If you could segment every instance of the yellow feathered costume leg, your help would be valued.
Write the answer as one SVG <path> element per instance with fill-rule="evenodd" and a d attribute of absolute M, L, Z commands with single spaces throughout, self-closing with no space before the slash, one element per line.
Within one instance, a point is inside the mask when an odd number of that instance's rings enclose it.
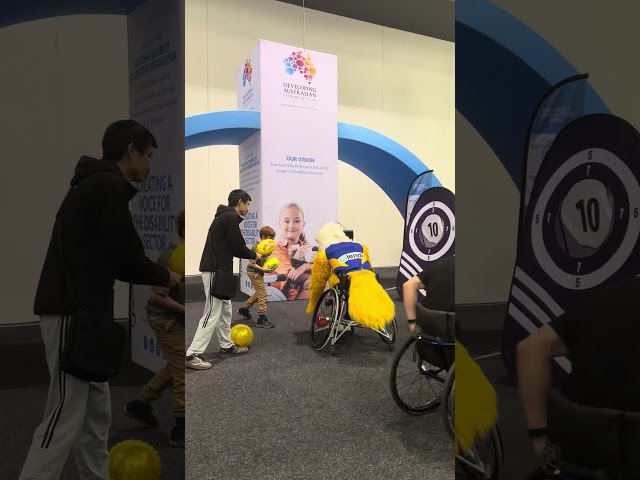
<path fill-rule="evenodd" d="M 380 329 L 386 326 L 395 316 L 395 309 L 393 301 L 377 281 L 373 272 L 368 269 L 350 273 L 349 310 L 349 315 L 351 319 L 363 325 L 376 329 Z M 310 297 L 306 312 L 312 314 L 320 297 L 324 291 L 328 281 L 330 287 L 334 287 L 339 281 L 338 277 L 333 273 L 325 252 L 323 249 L 317 255 L 313 263 L 310 281 Z M 367 248 L 363 244 L 364 260 L 370 261 Z"/>
<path fill-rule="evenodd" d="M 312 269 L 309 286 L 310 294 L 309 301 L 306 313 L 313 314 L 316 305 L 325 289 L 327 282 L 332 275 L 331 268 L 327 259 L 325 250 L 318 252 L 312 265 Z"/>
<path fill-rule="evenodd" d="M 469 450 L 476 441 L 486 436 L 489 431 L 497 421 L 497 398 L 495 390 L 477 364 L 470 356 L 465 348 L 456 340 L 455 345 L 455 447 L 456 453 Z"/>
<path fill-rule="evenodd" d="M 378 282 L 373 271 L 367 270 L 361 270 L 349 274 L 350 282 L 348 307 L 349 305 L 349 314 L 351 319 L 365 326 L 376 329 L 380 329 L 386 326 L 395 317 L 395 308 L 393 302 L 389 296 Z"/>

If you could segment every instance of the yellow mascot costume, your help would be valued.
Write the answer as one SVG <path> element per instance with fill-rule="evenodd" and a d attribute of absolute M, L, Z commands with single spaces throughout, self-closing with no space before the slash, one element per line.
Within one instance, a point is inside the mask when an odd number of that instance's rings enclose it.
<path fill-rule="evenodd" d="M 463 345 L 455 341 L 455 381 L 456 385 L 455 408 L 455 447 L 456 453 L 465 452 L 471 449 L 476 441 L 486 436 L 492 427 L 496 424 L 498 415 L 497 408 L 497 396 L 495 390 L 478 365 L 471 357 Z"/>
<path fill-rule="evenodd" d="M 352 320 L 365 326 L 380 330 L 393 320 L 395 313 L 394 303 L 376 279 L 366 245 L 351 241 L 339 224 L 329 223 L 322 227 L 317 236 L 316 240 L 319 246 L 319 250 L 312 267 L 310 282 L 310 295 L 307 313 L 312 314 L 320 297 L 324 291 L 327 283 L 332 287 L 339 284 L 339 274 L 347 274 L 350 280 L 348 310 L 348 314 Z"/>

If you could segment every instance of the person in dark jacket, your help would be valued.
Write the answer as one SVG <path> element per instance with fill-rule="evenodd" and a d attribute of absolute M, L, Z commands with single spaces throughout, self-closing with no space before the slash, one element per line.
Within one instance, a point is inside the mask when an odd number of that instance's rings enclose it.
<path fill-rule="evenodd" d="M 232 313 L 231 299 L 214 292 L 211 287 L 214 279 L 213 273 L 217 271 L 233 273 L 233 257 L 255 260 L 261 258 L 260 254 L 248 248 L 240 230 L 239 225 L 248 212 L 251 199 L 248 193 L 243 190 L 237 189 L 229 193 L 228 200 L 228 206 L 219 205 L 213 221 L 209 229 L 200 264 L 206 299 L 204 313 L 200 321 L 194 338 L 186 354 L 186 366 L 193 369 L 202 370 L 211 368 L 212 364 L 203 360 L 201 357 L 208 345 L 214 332 L 217 333 L 222 355 L 234 355 L 243 354 L 248 351 L 248 347 L 238 347 L 230 340 L 230 329 Z"/>
<path fill-rule="evenodd" d="M 179 284 L 181 277 L 147 258 L 140 237 L 135 229 L 129 209 L 129 203 L 137 191 L 129 182 L 142 182 L 149 173 L 149 161 L 158 143 L 149 130 L 134 120 L 122 120 L 109 125 L 102 140 L 103 158 L 99 159 L 83 156 L 77 164 L 71 186 L 60 207 L 43 266 L 35 298 L 34 313 L 39 316 L 49 372 L 51 378 L 44 419 L 37 428 L 19 480 L 57 480 L 60 476 L 70 451 L 73 446 L 80 478 L 109 479 L 107 446 L 111 415 L 110 395 L 108 382 L 99 383 L 83 381 L 60 370 L 60 358 L 73 309 L 68 279 L 78 307 L 87 311 L 113 315 L 115 280 L 136 284 L 166 286 Z"/>

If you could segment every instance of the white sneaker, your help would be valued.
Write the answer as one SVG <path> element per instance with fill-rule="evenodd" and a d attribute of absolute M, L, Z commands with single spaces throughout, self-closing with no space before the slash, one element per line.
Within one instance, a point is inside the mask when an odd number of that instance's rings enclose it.
<path fill-rule="evenodd" d="M 185 363 L 186 367 L 198 370 L 203 370 L 211 368 L 212 364 L 201 359 L 198 355 L 194 354 L 187 358 Z"/>

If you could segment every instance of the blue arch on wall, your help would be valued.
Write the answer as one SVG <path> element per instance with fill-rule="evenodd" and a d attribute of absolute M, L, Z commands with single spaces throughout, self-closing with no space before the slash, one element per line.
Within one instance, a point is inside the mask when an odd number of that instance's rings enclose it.
<path fill-rule="evenodd" d="M 563 79 L 581 73 L 547 42 L 527 26 L 487 0 L 465 0 L 456 4 L 456 77 L 473 80 L 456 82 L 456 108 L 481 135 L 500 160 L 517 187 L 521 187 L 524 148 L 530 120 L 539 101 L 551 87 Z M 607 107 L 594 90 L 587 84 L 585 114 L 596 112 L 608 112 Z"/>
<path fill-rule="evenodd" d="M 0 28 L 24 22 L 70 15 L 97 14 L 127 15 L 146 0 L 33 0 L 19 1 L 7 0 L 0 3 Z"/>
<path fill-rule="evenodd" d="M 487 0 L 465 0 L 456 5 L 456 41 L 457 47 L 456 76 L 474 81 L 456 82 L 456 108 L 481 135 L 497 156 L 518 188 L 520 188 L 524 145 L 530 119 L 539 100 L 551 86 L 565 78 L 581 73 L 547 42 L 521 22 Z M 145 0 L 93 0 L 89 2 L 74 0 L 32 0 L 19 2 L 0 2 L 0 27 L 33 20 L 73 14 L 128 14 Z M 354 125 L 339 124 L 339 135 L 344 133 L 344 139 L 338 144 L 348 156 L 357 156 L 355 150 L 366 151 L 367 147 L 360 140 L 367 136 Z M 588 85 L 585 113 L 608 112 L 608 108 L 594 90 Z M 397 164 L 401 170 L 412 167 Z M 375 155 L 380 148 L 367 152 Z M 388 171 L 394 172 L 390 165 Z"/>
<path fill-rule="evenodd" d="M 389 197 L 401 214 L 405 215 L 407 191 L 416 176 L 428 169 L 417 157 L 401 145 L 385 136 L 365 128 L 345 123 L 338 123 L 338 158 L 362 172 L 378 185 Z M 244 111 L 225 111 L 202 114 L 187 118 L 185 122 L 185 150 L 207 146 L 220 145 L 238 145 L 260 130 L 260 112 Z M 434 186 L 441 186 L 440 182 L 434 176 Z"/>

